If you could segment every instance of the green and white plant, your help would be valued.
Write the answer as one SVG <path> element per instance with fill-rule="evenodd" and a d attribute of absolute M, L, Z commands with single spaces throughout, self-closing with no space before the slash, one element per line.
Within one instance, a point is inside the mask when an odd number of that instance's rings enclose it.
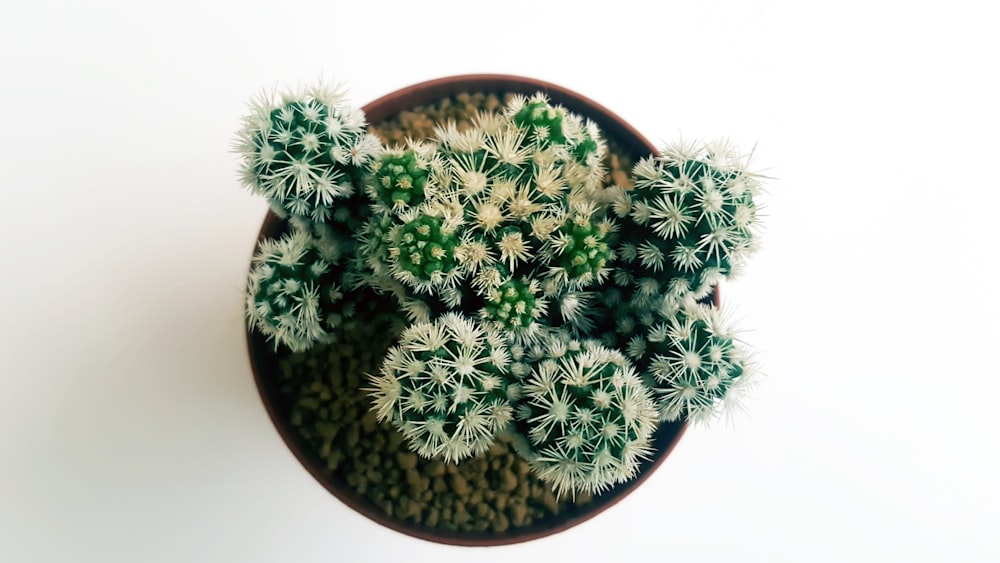
<path fill-rule="evenodd" d="M 596 493 L 634 477 L 642 460 L 651 453 L 651 437 L 659 421 L 652 393 L 642 382 L 624 356 L 593 341 L 578 342 L 561 335 L 553 335 L 546 341 L 541 361 L 536 363 L 524 386 L 523 395 L 517 414 L 527 440 L 521 451 L 541 479 L 551 483 L 557 494 L 581 492 Z"/>
<path fill-rule="evenodd" d="M 545 95 L 513 96 L 500 112 L 481 112 L 467 129 L 440 122 L 430 138 L 385 147 L 367 130 L 363 112 L 346 104 L 341 89 L 322 85 L 257 98 L 236 137 L 244 184 L 267 199 L 276 214 L 289 219 L 288 233 L 259 245 L 248 279 L 247 314 L 250 327 L 295 352 L 336 339 L 372 292 L 393 296 L 399 314 L 411 322 L 371 379 L 369 391 L 378 419 L 391 421 L 418 454 L 452 463 L 486 451 L 500 433 L 511 432 L 530 466 L 560 494 L 597 493 L 633 478 L 651 451 L 651 442 L 660 421 L 710 421 L 754 377 L 754 364 L 717 309 L 705 303 L 718 283 L 736 276 L 756 247 L 761 177 L 748 169 L 747 159 L 728 143 L 681 143 L 640 159 L 631 172 L 632 188 L 604 183 L 607 147 L 595 123 L 551 103 Z"/>
<path fill-rule="evenodd" d="M 236 148 L 243 157 L 241 178 L 244 185 L 267 199 L 277 214 L 311 218 L 315 221 L 329 221 L 335 217 L 341 200 L 355 194 L 359 175 L 381 151 L 381 144 L 377 137 L 368 133 L 363 112 L 344 103 L 344 89 L 339 86 L 321 83 L 311 87 L 285 92 L 280 95 L 265 92 L 250 102 L 251 109 L 237 135 Z"/>
<path fill-rule="evenodd" d="M 507 428 L 513 417 L 513 400 L 517 395 L 517 387 L 508 376 L 509 356 L 503 335 L 487 330 L 461 315 L 449 312 L 432 322 L 413 325 L 403 332 L 398 345 L 389 350 L 379 374 L 372 378 L 371 395 L 379 420 L 390 420 L 403 434 L 417 453 L 426 457 L 439 457 L 448 462 L 458 461 L 489 449 L 498 433 Z"/>

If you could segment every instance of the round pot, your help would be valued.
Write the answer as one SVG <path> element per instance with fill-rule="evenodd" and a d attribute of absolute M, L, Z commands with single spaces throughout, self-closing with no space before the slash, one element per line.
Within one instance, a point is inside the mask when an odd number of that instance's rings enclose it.
<path fill-rule="evenodd" d="M 318 454 L 297 431 L 291 420 L 292 413 L 288 401 L 282 398 L 279 379 L 279 359 L 272 343 L 256 332 L 248 331 L 247 336 L 251 365 L 258 390 L 265 407 L 279 434 L 295 456 L 312 476 L 334 496 L 362 515 L 386 527 L 424 540 L 455 545 L 484 546 L 509 544 L 537 539 L 568 529 L 597 515 L 637 489 L 665 459 L 684 433 L 686 426 L 683 422 L 662 423 L 654 435 L 655 453 L 643 463 L 637 478 L 604 492 L 579 509 L 566 510 L 556 516 L 521 527 L 511 527 L 502 532 L 453 532 L 413 525 L 404 520 L 390 517 L 367 497 L 358 493 L 337 474 L 329 470 Z M 557 85 L 533 79 L 507 75 L 481 74 L 457 76 L 433 80 L 406 87 L 363 106 L 369 124 L 378 124 L 404 111 L 464 92 L 515 93 L 530 95 L 543 90 L 554 103 L 596 122 L 606 138 L 614 142 L 622 152 L 636 158 L 656 152 L 656 148 L 632 127 L 606 108 L 580 95 Z M 260 230 L 258 241 L 279 235 L 286 225 L 270 211 Z M 718 305 L 719 295 L 717 289 L 713 298 Z"/>

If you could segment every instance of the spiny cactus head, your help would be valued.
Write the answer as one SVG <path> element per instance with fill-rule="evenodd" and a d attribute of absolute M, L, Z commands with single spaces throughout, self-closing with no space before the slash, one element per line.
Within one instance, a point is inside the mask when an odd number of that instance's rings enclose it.
<path fill-rule="evenodd" d="M 397 212 L 401 212 L 419 205 L 425 200 L 426 192 L 433 192 L 432 167 L 432 147 L 424 146 L 412 146 L 404 150 L 385 151 L 371 166 L 371 177 L 368 183 L 371 198 L 378 203 Z"/>
<path fill-rule="evenodd" d="M 694 302 L 690 295 L 665 299 L 658 313 L 661 322 L 649 328 L 645 334 L 634 336 L 627 349 L 629 356 L 646 371 L 647 381 L 655 391 L 661 419 L 667 421 L 682 419 L 697 422 L 707 422 L 737 398 L 729 391 L 746 387 L 752 381 L 755 368 L 745 348 L 739 344 L 720 311 L 713 307 Z"/>
<path fill-rule="evenodd" d="M 389 351 L 378 375 L 371 377 L 372 386 L 369 391 L 378 420 L 388 420 L 401 431 L 414 451 L 425 457 L 442 459 L 446 462 L 459 461 L 488 449 L 498 433 L 506 428 L 512 420 L 511 394 L 517 391 L 508 384 L 510 358 L 503 338 L 483 327 L 475 321 L 456 314 L 445 314 L 432 322 L 413 325 L 403 332 L 399 344 Z"/>
<path fill-rule="evenodd" d="M 267 198 L 278 213 L 326 221 L 332 217 L 339 200 L 354 194 L 359 171 L 381 151 L 380 141 L 365 130 L 365 119 L 362 111 L 345 105 L 343 90 L 337 87 L 320 84 L 310 88 L 285 92 L 279 96 L 275 93 L 265 93 L 251 102 L 251 113 L 245 117 L 235 142 L 235 150 L 241 155 L 243 162 L 242 181 L 251 190 Z"/>
<path fill-rule="evenodd" d="M 490 290 L 481 313 L 483 318 L 495 323 L 499 328 L 510 331 L 517 331 L 529 328 L 545 313 L 545 303 L 539 296 L 540 289 L 537 281 L 528 279 L 510 279 L 495 289 Z"/>
<path fill-rule="evenodd" d="M 587 165 L 596 160 L 602 159 L 606 151 L 606 147 L 595 123 L 589 119 L 585 120 L 571 114 L 570 122 L 570 129 L 574 132 L 570 135 L 577 140 L 571 150 L 574 161 L 582 165 Z"/>
<path fill-rule="evenodd" d="M 582 118 L 574 114 L 568 114 L 564 127 L 568 132 L 567 136 L 571 141 L 569 149 L 571 157 L 566 161 L 564 175 L 571 184 L 583 186 L 588 192 L 594 192 L 600 183 L 601 179 L 605 172 L 603 161 L 607 153 L 607 146 L 596 124 L 592 120 Z"/>
<path fill-rule="evenodd" d="M 658 417 L 650 392 L 642 383 L 629 362 L 619 353 L 590 341 L 582 343 L 562 337 L 553 337 L 547 344 L 545 358 L 535 365 L 522 390 L 522 400 L 516 413 L 530 445 L 529 463 L 541 479 L 551 484 L 558 495 L 580 492 L 597 493 L 634 477 L 641 461 L 651 452 L 650 437 L 657 425 Z"/>
<path fill-rule="evenodd" d="M 291 233 L 302 233 L 311 237 L 310 244 L 316 251 L 321 259 L 332 266 L 345 266 L 356 253 L 358 244 L 354 237 L 354 232 L 347 229 L 334 229 L 344 225 L 318 222 L 299 216 L 288 217 L 288 222 Z"/>
<path fill-rule="evenodd" d="M 355 258 L 357 271 L 362 272 L 367 271 L 377 278 L 384 279 L 392 278 L 390 257 L 391 233 L 395 223 L 391 215 L 383 213 L 373 213 L 362 227 L 358 235 L 358 250 Z"/>
<path fill-rule="evenodd" d="M 706 293 L 708 284 L 720 276 L 731 277 L 755 248 L 754 235 L 758 207 L 753 198 L 761 192 L 758 174 L 747 171 L 747 162 L 726 143 L 682 144 L 665 148 L 660 155 L 640 160 L 634 167 L 635 193 L 620 193 L 612 208 L 619 214 L 626 212 L 642 233 L 637 239 L 639 266 L 652 271 L 670 271 L 685 279 L 690 288 L 699 293 Z"/>
<path fill-rule="evenodd" d="M 614 227 L 610 221 L 599 221 L 594 218 L 592 210 L 574 212 L 552 237 L 550 245 L 552 250 L 553 258 L 550 265 L 551 271 L 568 287 L 578 289 L 602 280 L 607 274 L 607 265 L 613 254 L 607 242 L 607 237 Z"/>
<path fill-rule="evenodd" d="M 343 297 L 342 288 L 326 279 L 331 270 L 330 263 L 322 259 L 312 236 L 307 231 L 295 230 L 277 240 L 266 240 L 261 243 L 254 257 L 248 280 L 246 299 L 246 313 L 251 329 L 256 329 L 274 342 L 275 346 L 284 345 L 296 352 L 304 350 L 326 337 L 329 326 L 324 310 Z"/>
<path fill-rule="evenodd" d="M 560 144 L 567 142 L 563 129 L 563 122 L 566 112 L 564 108 L 551 105 L 546 96 L 539 93 L 529 99 L 515 98 L 513 102 L 507 109 L 514 124 L 528 131 L 529 138 L 540 145 L 545 146 L 551 143 Z"/>
<path fill-rule="evenodd" d="M 446 219 L 420 213 L 413 213 L 404 218 L 404 222 L 395 226 L 391 233 L 389 251 L 392 262 L 393 273 L 399 280 L 420 291 L 427 291 L 453 283 L 459 272 L 454 251 L 461 241 L 453 226 Z"/>
<path fill-rule="evenodd" d="M 596 124 L 568 111 L 561 106 L 553 105 L 543 93 L 538 93 L 531 97 L 515 96 L 503 110 L 513 127 L 514 135 L 506 138 L 521 138 L 520 143 L 525 152 L 525 160 L 534 164 L 529 175 L 538 176 L 540 185 L 546 184 L 540 173 L 553 164 L 559 171 L 559 177 L 573 189 L 594 190 L 604 172 L 602 162 L 607 152 L 607 147 Z"/>
<path fill-rule="evenodd" d="M 595 328 L 595 305 L 602 305 L 595 301 L 596 294 L 592 292 L 571 291 L 565 293 L 558 297 L 555 309 L 557 315 L 553 315 L 553 326 L 560 326 L 575 336 L 592 335 Z"/>

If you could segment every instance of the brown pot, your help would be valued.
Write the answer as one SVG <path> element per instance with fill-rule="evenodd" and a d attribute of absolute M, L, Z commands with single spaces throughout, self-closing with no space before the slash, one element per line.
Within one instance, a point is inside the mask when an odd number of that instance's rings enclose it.
<path fill-rule="evenodd" d="M 267 412 L 279 433 L 294 455 L 322 486 L 347 505 L 369 519 L 394 530 L 425 540 L 453 545 L 486 546 L 510 544 L 532 540 L 563 531 L 595 516 L 631 493 L 645 481 L 664 460 L 685 432 L 686 425 L 680 422 L 662 423 L 654 436 L 654 455 L 643 463 L 637 477 L 598 496 L 581 510 L 565 512 L 549 520 L 524 527 L 510 528 L 504 533 L 459 533 L 412 526 L 407 522 L 388 517 L 366 497 L 358 494 L 338 477 L 325 468 L 317 453 L 308 447 L 291 424 L 289 408 L 281 398 L 278 381 L 278 361 L 271 343 L 255 332 L 248 332 L 247 337 L 251 364 L 256 384 Z M 657 149 L 632 127 L 606 108 L 580 95 L 557 85 L 533 79 L 508 75 L 481 74 L 449 77 L 429 81 L 410 86 L 384 96 L 362 107 L 369 123 L 377 124 L 404 110 L 431 103 L 446 97 L 464 92 L 520 93 L 530 95 L 543 90 L 554 103 L 596 122 L 606 137 L 617 142 L 623 151 L 639 157 L 655 153 Z M 278 235 L 284 227 L 284 222 L 269 212 L 259 233 L 258 241 Z M 717 305 L 719 298 L 717 290 L 714 296 Z"/>

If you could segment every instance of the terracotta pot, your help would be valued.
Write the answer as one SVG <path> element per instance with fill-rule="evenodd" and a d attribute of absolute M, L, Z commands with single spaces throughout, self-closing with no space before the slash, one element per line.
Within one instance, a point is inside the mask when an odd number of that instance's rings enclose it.
<path fill-rule="evenodd" d="M 290 423 L 290 409 L 281 399 L 278 377 L 278 360 L 272 345 L 257 333 L 247 332 L 249 353 L 256 384 L 265 407 L 279 434 L 302 465 L 333 495 L 364 516 L 391 529 L 422 539 L 447 544 L 477 546 L 502 545 L 533 540 L 563 531 L 595 516 L 637 489 L 665 459 L 684 433 L 686 426 L 680 422 L 662 424 L 654 436 L 655 455 L 642 464 L 638 477 L 596 497 L 580 511 L 569 511 L 547 521 L 524 527 L 512 527 L 502 533 L 461 533 L 414 527 L 406 522 L 388 517 L 368 499 L 360 495 L 325 468 L 317 453 L 309 448 Z M 446 97 L 463 92 L 518 93 L 529 95 L 543 90 L 553 102 L 596 122 L 606 137 L 614 140 L 623 151 L 637 158 L 656 152 L 656 148 L 632 127 L 606 108 L 580 95 L 559 86 L 534 79 L 505 75 L 482 74 L 457 76 L 433 80 L 407 87 L 377 99 L 363 107 L 369 123 L 377 124 L 392 117 L 400 111 L 431 103 Z M 286 225 L 269 212 L 260 231 L 258 241 L 278 235 Z M 717 290 L 714 296 L 717 305 L 719 297 Z"/>

